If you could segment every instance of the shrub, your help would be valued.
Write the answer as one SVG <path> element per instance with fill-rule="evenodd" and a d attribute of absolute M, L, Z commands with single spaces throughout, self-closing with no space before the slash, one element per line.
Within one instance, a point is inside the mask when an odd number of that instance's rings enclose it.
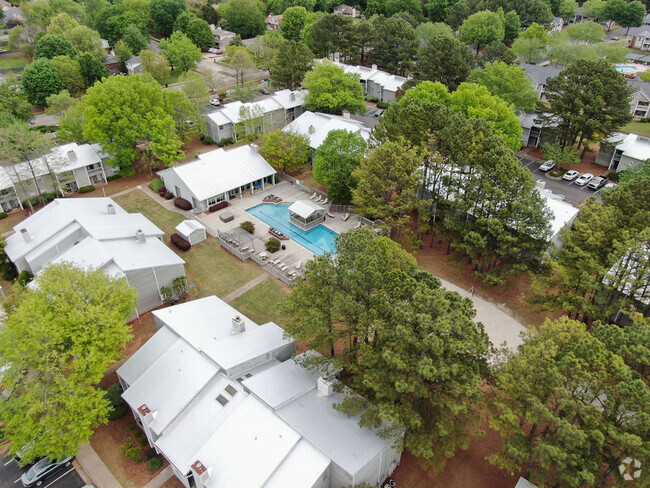
<path fill-rule="evenodd" d="M 274 237 L 271 237 L 265 244 L 266 250 L 272 253 L 273 253 L 279 250 L 281 245 L 280 240 Z"/>
<path fill-rule="evenodd" d="M 172 288 L 174 293 L 179 299 L 188 293 L 188 288 L 187 281 L 185 276 L 179 276 L 173 280 L 172 284 Z"/>
<path fill-rule="evenodd" d="M 148 460 L 148 468 L 149 470 L 154 471 L 158 470 L 162 465 L 162 461 L 157 457 L 153 457 Z"/>
<path fill-rule="evenodd" d="M 16 278 L 16 283 L 24 287 L 30 282 L 32 281 L 33 277 L 33 275 L 29 272 L 27 270 L 23 270 L 19 275 L 17 279 Z"/>
<path fill-rule="evenodd" d="M 107 416 L 108 420 L 116 420 L 122 418 L 127 414 L 128 410 L 128 408 L 126 404 L 122 404 L 110 410 Z"/>
<path fill-rule="evenodd" d="M 121 395 L 124 392 L 119 382 L 108 387 L 104 395 L 104 397 L 109 403 L 111 407 L 115 407 L 123 405 L 124 401 Z"/>
<path fill-rule="evenodd" d="M 158 192 L 159 196 L 164 197 L 167 192 L 166 188 L 164 187 L 162 187 Z"/>
<path fill-rule="evenodd" d="M 46 203 L 51 201 L 56 198 L 57 195 L 53 193 L 43 193 L 39 196 L 36 196 L 29 199 L 29 203 L 33 206 L 37 205 L 41 203 Z M 23 202 L 24 207 L 28 206 L 28 201 Z"/>
<path fill-rule="evenodd" d="M 181 197 L 178 197 L 174 199 L 174 204 L 177 208 L 188 211 L 192 209 L 192 203 L 187 200 Z"/>
<path fill-rule="evenodd" d="M 142 462 L 142 458 L 141 447 L 137 446 L 134 446 L 124 452 L 124 455 L 127 459 L 135 462 L 138 463 Z"/>
<path fill-rule="evenodd" d="M 175 197 L 174 196 L 172 192 L 166 191 L 168 192 L 165 192 L 164 197 L 166 200 L 170 200 Z"/>
<path fill-rule="evenodd" d="M 139 442 L 141 446 L 144 446 L 148 444 L 146 437 L 143 437 L 139 439 Z"/>
<path fill-rule="evenodd" d="M 159 192 L 164 186 L 163 181 L 158 178 L 153 178 L 149 184 L 150 189 L 155 192 Z"/>
<path fill-rule="evenodd" d="M 186 251 L 190 250 L 191 246 L 191 244 L 184 239 L 179 235 L 179 234 L 175 233 L 171 235 L 171 240 L 174 245 L 181 250 Z"/>
<path fill-rule="evenodd" d="M 245 221 L 240 224 L 240 228 L 249 233 L 250 234 L 254 234 L 255 228 L 254 224 L 250 221 Z"/>
<path fill-rule="evenodd" d="M 144 453 L 145 458 L 147 459 L 151 459 L 155 457 L 157 457 L 158 454 L 154 448 L 148 448 Z"/>
<path fill-rule="evenodd" d="M 86 185 L 88 186 L 83 186 L 79 188 L 78 192 L 81 194 L 88 193 L 94 191 L 95 189 L 94 185 Z"/>
<path fill-rule="evenodd" d="M 107 182 L 113 181 L 118 179 L 122 177 L 123 176 L 119 174 L 115 174 L 111 176 L 109 176 L 106 178 Z"/>
<path fill-rule="evenodd" d="M 7 213 L 3 211 L 4 212 L 0 212 L 0 220 L 7 218 L 8 214 Z"/>
<path fill-rule="evenodd" d="M 50 133 L 55 132 L 60 128 L 56 125 L 38 125 L 34 127 L 34 131 L 35 130 L 43 134 L 47 134 Z"/>
<path fill-rule="evenodd" d="M 125 455 L 128 450 L 134 447 L 133 440 L 130 438 L 128 438 L 120 447 L 121 452 Z"/>
<path fill-rule="evenodd" d="M 204 136 L 203 141 L 204 143 L 209 145 L 214 144 L 214 140 L 209 136 Z"/>
<path fill-rule="evenodd" d="M 389 107 L 389 103 L 385 102 L 377 102 L 377 107 L 381 109 L 387 109 Z"/>
<path fill-rule="evenodd" d="M 227 207 L 228 206 L 228 202 L 224 201 L 222 201 L 208 208 L 210 212 L 215 212 L 222 209 Z"/>
<path fill-rule="evenodd" d="M 371 95 L 366 95 L 365 100 L 366 98 L 366 101 L 373 103 L 379 102 L 379 98 Z"/>
<path fill-rule="evenodd" d="M 222 102 L 227 98 L 228 94 L 227 92 L 222 92 L 217 95 L 217 96 L 220 102 Z"/>
<path fill-rule="evenodd" d="M 163 303 L 170 304 L 173 302 L 173 292 L 171 288 L 171 287 L 166 286 L 162 286 L 160 289 L 160 293 L 162 297 Z"/>
<path fill-rule="evenodd" d="M 217 142 L 217 144 L 220 148 L 221 147 L 229 145 L 234 144 L 235 141 L 234 138 L 225 138 Z"/>
<path fill-rule="evenodd" d="M 607 175 L 610 180 L 617 183 L 620 181 L 620 177 L 621 175 L 624 171 L 618 173 L 613 171 Z"/>

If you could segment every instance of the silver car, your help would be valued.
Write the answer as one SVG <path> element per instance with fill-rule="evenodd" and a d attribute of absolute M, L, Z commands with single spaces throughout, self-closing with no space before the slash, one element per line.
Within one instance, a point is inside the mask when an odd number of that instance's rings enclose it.
<path fill-rule="evenodd" d="M 70 465 L 74 456 L 69 456 L 60 461 L 53 461 L 48 457 L 44 457 L 31 466 L 26 472 L 22 474 L 21 479 L 22 484 L 25 488 L 29 488 L 42 485 L 43 481 L 53 475 L 61 469 Z"/>
<path fill-rule="evenodd" d="M 580 177 L 576 179 L 575 184 L 575 185 L 579 186 L 583 186 L 588 183 L 593 179 L 594 175 L 590 173 L 585 173 L 580 176 Z"/>
<path fill-rule="evenodd" d="M 555 162 L 552 160 L 548 160 L 543 163 L 539 166 L 540 171 L 546 172 L 549 171 L 555 167 Z"/>

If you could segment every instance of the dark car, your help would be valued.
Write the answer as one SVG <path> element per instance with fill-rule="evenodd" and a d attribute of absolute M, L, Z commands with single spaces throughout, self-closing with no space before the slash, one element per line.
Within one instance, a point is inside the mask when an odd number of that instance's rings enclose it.
<path fill-rule="evenodd" d="M 41 485 L 45 480 L 53 475 L 63 468 L 70 466 L 73 456 L 69 456 L 60 461 L 53 461 L 48 457 L 44 457 L 31 466 L 21 477 L 21 482 L 24 487 L 29 488 Z"/>

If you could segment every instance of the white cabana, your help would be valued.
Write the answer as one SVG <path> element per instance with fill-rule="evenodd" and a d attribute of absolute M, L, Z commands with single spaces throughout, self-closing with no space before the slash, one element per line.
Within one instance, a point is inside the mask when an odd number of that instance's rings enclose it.
<path fill-rule="evenodd" d="M 288 209 L 290 213 L 290 222 L 299 227 L 305 230 L 307 230 L 317 225 L 321 222 L 325 220 L 325 209 L 312 201 L 306 200 L 298 200 L 291 205 Z"/>

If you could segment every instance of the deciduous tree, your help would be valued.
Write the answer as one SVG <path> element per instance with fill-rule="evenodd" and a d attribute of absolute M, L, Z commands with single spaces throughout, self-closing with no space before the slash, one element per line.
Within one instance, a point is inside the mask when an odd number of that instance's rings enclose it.
<path fill-rule="evenodd" d="M 34 53 L 34 59 L 44 58 L 51 59 L 57 56 L 65 56 L 76 57 L 77 52 L 73 45 L 62 36 L 60 35 L 45 34 L 38 39 Z"/>
<path fill-rule="evenodd" d="M 85 80 L 81 72 L 81 68 L 78 61 L 67 56 L 58 56 L 52 59 L 52 63 L 58 72 L 64 88 L 69 91 L 72 96 L 78 96 L 85 91 L 86 87 Z"/>
<path fill-rule="evenodd" d="M 328 195 L 331 200 L 342 203 L 349 203 L 352 199 L 352 192 L 358 183 L 352 174 L 360 164 L 360 160 L 366 148 L 366 142 L 360 134 L 342 130 L 332 130 L 316 151 L 313 168 L 313 174 L 316 181 L 327 186 Z"/>
<path fill-rule="evenodd" d="M 178 69 L 185 72 L 194 67 L 201 58 L 201 51 L 184 33 L 176 31 L 168 39 L 164 39 L 158 44 L 161 51 L 167 59 L 172 69 Z"/>
<path fill-rule="evenodd" d="M 285 39 L 297 41 L 300 40 L 301 34 L 307 19 L 307 10 L 303 7 L 289 7 L 284 13 L 280 24 L 281 32 Z"/>
<path fill-rule="evenodd" d="M 32 107 L 27 101 L 25 94 L 22 92 L 22 88 L 15 76 L 7 75 L 0 80 L 0 127 L 8 125 L 13 122 L 18 121 L 29 122 L 32 118 Z"/>
<path fill-rule="evenodd" d="M 464 21 L 459 30 L 459 39 L 468 44 L 475 44 L 477 55 L 481 46 L 484 46 L 494 41 L 503 40 L 505 33 L 503 22 L 496 13 L 488 11 L 481 11 L 470 16 Z"/>
<path fill-rule="evenodd" d="M 106 55 L 99 34 L 95 31 L 88 27 L 83 25 L 79 25 L 64 32 L 63 36 L 75 49 L 80 54 L 89 54 L 99 61 L 103 61 Z"/>
<path fill-rule="evenodd" d="M 258 70 L 256 64 L 250 52 L 245 47 L 235 46 L 229 46 L 226 51 L 226 60 L 224 64 L 234 78 L 237 84 L 243 87 L 247 79 Z"/>
<path fill-rule="evenodd" d="M 81 73 L 85 81 L 86 87 L 90 87 L 98 81 L 110 75 L 109 70 L 99 61 L 90 54 L 83 54 L 78 57 L 78 61 Z"/>
<path fill-rule="evenodd" d="M 151 75 L 156 80 L 161 80 L 168 77 L 170 73 L 169 64 L 164 56 L 157 54 L 150 50 L 146 49 L 140 52 L 140 57 L 143 68 L 143 72 Z"/>
<path fill-rule="evenodd" d="M 38 276 L 38 286 L 21 293 L 14 308 L 0 332 L 0 354 L 6 368 L 3 378 L 3 386 L 12 393 L 0 405 L 0 414 L 3 419 L 5 436 L 12 441 L 10 451 L 14 454 L 20 450 L 22 462 L 30 462 L 43 456 L 59 459 L 76 453 L 80 443 L 87 442 L 97 426 L 106 422 L 109 408 L 103 391 L 97 386 L 109 365 L 121 357 L 123 346 L 130 337 L 130 330 L 125 321 L 135 308 L 137 293 L 122 279 L 110 277 L 101 270 L 86 270 L 63 263 L 46 267 Z"/>
<path fill-rule="evenodd" d="M 50 95 L 46 100 L 48 107 L 45 113 L 61 116 L 70 108 L 76 104 L 76 100 L 72 97 L 68 91 L 64 89 L 57 94 Z"/>
<path fill-rule="evenodd" d="M 263 34 L 266 28 L 265 20 L 266 8 L 262 2 L 258 0 L 233 0 L 220 5 L 219 12 L 225 28 L 235 32 L 243 38 L 248 38 Z"/>
<path fill-rule="evenodd" d="M 183 73 L 178 79 L 179 83 L 181 83 L 181 89 L 195 109 L 198 111 L 209 103 L 209 97 L 205 79 L 197 73 Z"/>
<path fill-rule="evenodd" d="M 187 9 L 185 0 L 152 0 L 149 4 L 149 15 L 152 21 L 154 31 L 165 36 L 169 36 L 172 33 L 175 21 L 178 16 Z"/>
<path fill-rule="evenodd" d="M 534 39 L 521 37 L 517 38 L 512 45 L 513 50 L 524 62 L 533 64 L 543 60 L 547 49 L 547 45 L 535 37 Z"/>
<path fill-rule="evenodd" d="M 354 113 L 365 113 L 367 107 L 363 101 L 364 96 L 363 88 L 359 82 L 358 76 L 351 74 L 346 74 L 343 69 L 328 62 L 323 62 L 305 75 L 303 86 L 308 92 L 305 101 L 305 107 L 309 110 L 337 114 L 341 114 L 344 109 Z"/>
<path fill-rule="evenodd" d="M 204 20 L 194 17 L 187 24 L 183 31 L 194 44 L 200 48 L 205 48 L 214 45 L 214 36 L 208 23 Z"/>
<path fill-rule="evenodd" d="M 137 27 L 133 25 L 130 25 L 125 28 L 122 40 L 128 45 L 132 52 L 136 55 L 141 51 L 147 48 L 147 39 Z"/>
<path fill-rule="evenodd" d="M 46 98 L 50 95 L 59 92 L 63 85 L 58 72 L 52 61 L 46 58 L 42 58 L 35 61 L 26 67 L 23 73 L 21 81 L 29 102 L 33 104 L 41 107 L 46 105 Z"/>
<path fill-rule="evenodd" d="M 275 169 L 283 171 L 284 173 L 302 170 L 306 166 L 310 154 L 309 139 L 304 135 L 296 132 L 277 129 L 270 132 L 263 137 L 260 153 Z"/>
<path fill-rule="evenodd" d="M 507 64 L 500 61 L 496 61 L 492 63 L 487 63 L 483 70 L 476 69 L 472 71 L 468 79 L 469 82 L 475 83 L 486 87 L 491 94 L 499 97 L 512 105 L 519 112 L 533 110 L 539 97 L 538 92 L 535 91 L 530 80 L 525 74 L 524 69 L 517 66 Z"/>

